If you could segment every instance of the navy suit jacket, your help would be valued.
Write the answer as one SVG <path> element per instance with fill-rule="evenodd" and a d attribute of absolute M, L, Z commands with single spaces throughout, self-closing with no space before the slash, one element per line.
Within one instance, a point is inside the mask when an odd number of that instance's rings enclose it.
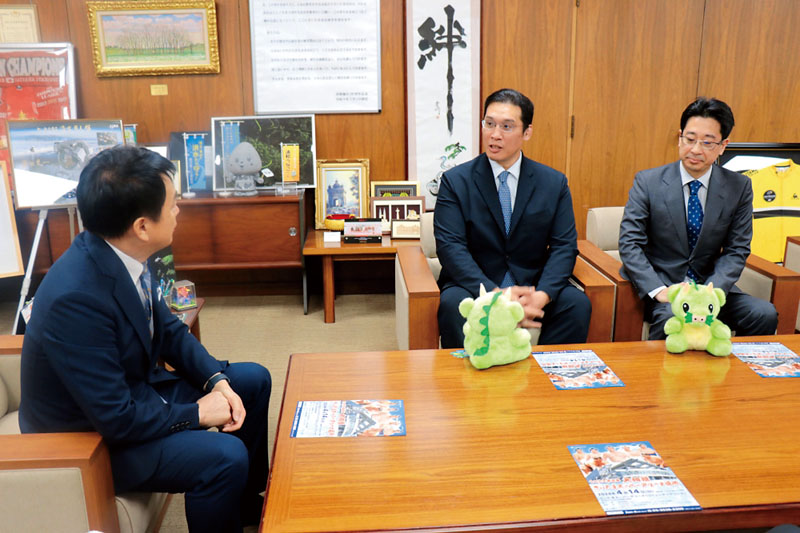
<path fill-rule="evenodd" d="M 119 476 L 145 479 L 154 469 L 159 456 L 158 447 L 140 447 L 135 460 L 125 456 L 126 447 L 151 442 L 175 432 L 199 427 L 197 403 L 175 404 L 165 402 L 155 389 L 159 383 L 182 378 L 200 390 L 209 377 L 225 368 L 228 364 L 215 360 L 188 331 L 187 327 L 172 315 L 160 294 L 153 293 L 154 333 L 151 341 L 148 321 L 137 290 L 121 260 L 103 239 L 84 231 L 51 268 L 36 292 L 31 319 L 27 326 L 22 350 L 20 424 L 22 432 L 98 431 L 110 446 L 115 479 Z M 159 357 L 176 369 L 174 375 L 157 364 Z M 119 464 L 136 465 L 137 472 L 118 471 Z"/>
<path fill-rule="evenodd" d="M 487 156 L 481 155 L 444 173 L 437 198 L 434 217 L 434 229 L 438 258 L 443 266 L 439 281 L 441 290 L 457 284 L 477 296 L 482 283 L 488 292 L 499 285 L 509 269 L 518 285 L 533 286 L 545 292 L 554 300 L 568 283 L 577 257 L 576 231 L 571 197 L 566 178 L 562 173 L 522 156 L 517 192 L 509 232 L 507 236 L 495 180 Z"/>
<path fill-rule="evenodd" d="M 684 281 L 689 265 L 700 275 L 704 283 L 710 283 L 726 292 L 740 292 L 734 285 L 739 278 L 749 255 L 752 232 L 752 209 L 753 195 L 750 178 L 714 164 L 709 182 L 702 226 L 695 249 L 689 250 L 685 203 L 679 167 L 680 161 L 637 173 L 626 204 L 620 230 L 619 251 L 623 266 L 620 273 L 632 282 L 641 298 L 645 298 L 653 289 Z"/>

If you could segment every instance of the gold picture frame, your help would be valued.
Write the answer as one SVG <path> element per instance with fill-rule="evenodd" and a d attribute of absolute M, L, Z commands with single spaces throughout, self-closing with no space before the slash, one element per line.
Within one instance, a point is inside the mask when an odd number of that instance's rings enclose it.
<path fill-rule="evenodd" d="M 87 4 L 95 73 L 98 77 L 185 74 L 211 74 L 220 72 L 220 65 L 215 4 L 214 0 L 183 0 L 107 1 L 89 0 Z M 151 45 L 154 39 L 169 36 L 161 47 L 156 48 Z"/>
<path fill-rule="evenodd" d="M 317 178 L 315 197 L 316 210 L 315 225 L 317 229 L 325 229 L 325 218 L 329 215 L 352 215 L 358 218 L 367 216 L 369 207 L 369 159 L 333 159 L 331 160 L 316 160 Z"/>

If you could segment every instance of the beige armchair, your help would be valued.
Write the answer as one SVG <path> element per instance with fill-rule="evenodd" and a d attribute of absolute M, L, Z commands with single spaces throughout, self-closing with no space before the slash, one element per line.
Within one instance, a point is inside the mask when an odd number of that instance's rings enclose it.
<path fill-rule="evenodd" d="M 624 210 L 624 206 L 598 207 L 589 209 L 587 217 L 586 239 L 578 242 L 580 256 L 615 284 L 614 321 L 614 341 L 632 341 L 647 339 L 648 324 L 643 320 L 643 305 L 631 283 L 623 278 L 619 272 L 621 265 L 618 249 L 619 231 Z M 737 285 L 743 291 L 756 297 L 772 302 L 779 314 L 777 334 L 794 333 L 800 296 L 800 275 L 751 253 Z"/>
<path fill-rule="evenodd" d="M 794 272 L 800 273 L 800 236 L 789 236 L 787 238 L 783 265 Z M 800 331 L 800 311 L 795 324 L 795 332 Z"/>
<path fill-rule="evenodd" d="M 105 533 L 158 531 L 170 497 L 164 493 L 128 493 L 115 497 L 108 450 L 98 433 L 85 433 L 19 434 L 18 411 L 21 396 L 20 381 L 20 369 L 22 336 L 0 336 L 0 531 L 49 531 L 85 533 L 90 530 L 97 530 Z"/>
<path fill-rule="evenodd" d="M 433 213 L 423 213 L 421 221 L 421 246 L 398 247 L 395 263 L 395 284 L 396 330 L 399 349 L 435 349 L 439 347 L 439 336 L 437 316 L 439 301 L 439 289 L 436 282 L 442 268 L 436 256 L 436 247 L 433 235 Z M 613 312 L 614 284 L 578 257 L 571 282 L 586 293 L 592 304 L 592 313 L 588 338 L 588 342 L 609 342 L 611 338 L 611 319 Z M 538 343 L 539 329 L 531 330 L 533 344 Z"/>

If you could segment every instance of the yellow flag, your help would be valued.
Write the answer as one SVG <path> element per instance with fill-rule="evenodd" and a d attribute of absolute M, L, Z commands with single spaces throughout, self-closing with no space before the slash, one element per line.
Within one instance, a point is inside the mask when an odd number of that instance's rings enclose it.
<path fill-rule="evenodd" d="M 300 178 L 299 165 L 299 144 L 295 143 L 281 143 L 282 175 L 283 182 L 299 182 Z"/>

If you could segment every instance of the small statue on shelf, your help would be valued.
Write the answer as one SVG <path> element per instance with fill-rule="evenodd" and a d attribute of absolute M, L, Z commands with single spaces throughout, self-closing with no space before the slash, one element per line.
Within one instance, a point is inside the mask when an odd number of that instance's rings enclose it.
<path fill-rule="evenodd" d="M 226 179 L 228 183 L 234 182 L 234 196 L 254 196 L 257 194 L 256 187 L 256 183 L 263 184 L 264 180 L 260 173 L 262 165 L 261 158 L 253 145 L 248 142 L 242 142 L 235 147 L 225 161 Z"/>

